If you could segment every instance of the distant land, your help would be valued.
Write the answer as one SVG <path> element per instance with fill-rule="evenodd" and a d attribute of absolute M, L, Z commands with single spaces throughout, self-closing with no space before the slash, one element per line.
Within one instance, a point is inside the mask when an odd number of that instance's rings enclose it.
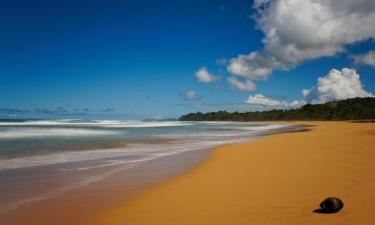
<path fill-rule="evenodd" d="M 375 119 L 375 98 L 371 97 L 367 97 L 365 98 L 355 98 L 337 101 L 334 101 L 322 104 L 307 104 L 297 109 L 284 109 L 264 111 L 248 112 L 231 112 L 223 111 L 204 113 L 198 112 L 184 115 L 179 118 L 180 121 L 276 121 L 299 120 L 370 120 Z"/>

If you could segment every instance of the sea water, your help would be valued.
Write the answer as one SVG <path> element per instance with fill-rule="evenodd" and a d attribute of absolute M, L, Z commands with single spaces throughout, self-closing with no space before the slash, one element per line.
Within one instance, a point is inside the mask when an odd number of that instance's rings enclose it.
<path fill-rule="evenodd" d="M 139 121 L 117 120 L 0 120 L 0 213 L 5 212 L 27 203 L 44 199 L 73 189 L 82 187 L 102 180 L 116 173 L 165 156 L 169 156 L 185 152 L 204 150 L 223 144 L 232 143 L 251 140 L 263 135 L 284 130 L 295 130 L 300 128 L 292 125 L 246 122 L 193 122 L 171 121 Z"/>

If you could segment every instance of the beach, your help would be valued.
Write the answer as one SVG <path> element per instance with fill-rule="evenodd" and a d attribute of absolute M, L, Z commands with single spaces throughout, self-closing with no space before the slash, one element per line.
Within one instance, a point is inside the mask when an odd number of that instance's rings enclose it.
<path fill-rule="evenodd" d="M 375 216 L 372 212 L 372 203 L 375 199 L 373 191 L 375 187 L 374 163 L 375 123 L 331 122 L 278 122 L 277 126 L 271 123 L 237 125 L 241 130 L 252 131 L 247 133 L 232 129 L 233 124 L 225 124 L 225 133 L 221 133 L 220 138 L 234 132 L 245 135 L 251 135 L 252 139 L 231 141 L 212 148 L 183 151 L 139 163 L 134 163 L 106 166 L 95 161 L 86 166 L 87 162 L 43 166 L 20 168 L 3 171 L 2 196 L 26 196 L 35 190 L 48 189 L 54 190 L 57 182 L 68 185 L 66 190 L 56 189 L 57 191 L 35 196 L 17 204 L 13 209 L 0 214 L 1 224 L 10 225 L 68 225 L 160 225 L 171 224 L 175 225 L 246 224 L 268 225 L 319 224 L 369 224 L 375 220 Z M 346 205 L 338 214 L 322 214 L 314 213 L 321 201 L 330 196 L 340 197 Z M 19 175 L 32 177 L 32 186 L 9 186 L 9 182 Z M 78 169 L 60 174 L 54 168 L 72 167 Z M 215 141 L 219 130 L 214 124 L 215 130 L 209 137 Z M 34 179 L 39 177 L 42 183 Z M 29 171 L 26 176 L 23 171 Z"/>
<path fill-rule="evenodd" d="M 158 1 L 108 1 L 60 0 L 22 1 L 2 1 L 0 12 L 2 33 L 0 43 L 0 225 L 375 225 L 375 125 L 375 0 L 308 0 Z"/>
<path fill-rule="evenodd" d="M 300 122 L 308 127 L 311 131 L 277 134 L 251 142 L 225 145 L 214 149 L 208 160 L 182 175 L 169 180 L 149 189 L 122 203 L 96 216 L 90 223 L 104 225 L 118 224 L 135 225 L 163 225 L 167 224 L 180 225 L 199 225 L 254 224 L 258 225 L 269 224 L 288 225 L 299 224 L 371 224 L 375 219 L 375 215 L 372 211 L 375 198 L 374 190 L 375 186 L 374 164 L 375 156 L 374 148 L 375 144 L 375 125 L 371 123 L 331 122 Z M 341 198 L 345 205 L 342 211 L 336 214 L 319 214 L 313 212 L 323 199 L 332 196 Z"/>
<path fill-rule="evenodd" d="M 299 131 L 304 128 L 297 125 L 284 123 L 229 122 L 130 121 L 124 120 L 20 120 L 16 121 L 0 121 L 0 220 L 2 225 L 42 225 L 56 224 L 91 225 L 93 218 L 121 204 L 151 188 L 181 175 L 203 163 L 211 157 L 213 148 L 226 144 L 253 141 L 275 133 Z"/>

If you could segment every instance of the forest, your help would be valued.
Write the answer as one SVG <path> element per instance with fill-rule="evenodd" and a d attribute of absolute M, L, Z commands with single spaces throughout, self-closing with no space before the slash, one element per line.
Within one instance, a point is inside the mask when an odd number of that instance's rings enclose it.
<path fill-rule="evenodd" d="M 277 109 L 265 111 L 245 112 L 231 112 L 223 111 L 204 113 L 198 112 L 184 115 L 179 118 L 180 121 L 276 121 L 299 120 L 370 120 L 375 119 L 375 97 L 367 97 L 365 98 L 355 98 L 337 101 L 334 101 L 322 104 L 307 104 L 297 109 Z"/>

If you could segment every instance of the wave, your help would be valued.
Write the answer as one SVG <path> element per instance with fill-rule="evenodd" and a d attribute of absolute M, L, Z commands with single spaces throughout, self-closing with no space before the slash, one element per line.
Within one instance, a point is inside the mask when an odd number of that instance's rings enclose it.
<path fill-rule="evenodd" d="M 113 135 L 116 137 L 101 137 L 89 138 L 88 141 L 99 140 L 111 143 L 117 141 L 126 142 L 126 145 L 111 145 L 107 148 L 94 142 L 88 150 L 73 150 L 76 142 L 69 142 L 68 138 L 64 139 L 64 143 L 69 143 L 74 145 L 62 146 L 64 151 L 51 151 L 46 154 L 42 152 L 37 154 L 16 156 L 16 158 L 0 158 L 0 172 L 4 174 L 16 175 L 13 178 L 21 183 L 11 182 L 6 190 L 11 190 L 14 183 L 25 189 L 26 195 L 14 196 L 14 200 L 0 203 L 0 214 L 4 213 L 22 206 L 60 195 L 65 192 L 84 187 L 103 180 L 117 173 L 158 158 L 167 156 L 176 155 L 184 152 L 206 150 L 224 144 L 235 143 L 257 139 L 260 134 L 270 133 L 290 126 L 282 124 L 240 123 L 228 122 L 183 122 L 175 121 L 159 122 L 104 120 L 44 120 L 42 121 L 0 122 L 0 139 L 6 147 L 9 142 L 25 145 L 24 149 L 28 151 L 32 143 L 29 139 L 21 140 L 16 138 L 63 137 L 68 136 L 73 137 L 80 136 Z M 44 180 L 44 176 L 48 178 L 52 175 L 55 180 L 65 176 L 69 181 L 49 188 L 45 190 L 33 192 L 28 186 L 22 184 L 31 180 L 39 185 L 40 180 Z M 60 140 L 51 139 L 42 141 L 54 146 L 60 144 Z M 142 129 L 107 129 L 112 127 L 142 127 Z M 164 127 L 172 129 L 154 129 L 144 132 L 150 127 Z M 194 125 L 193 127 L 180 128 L 176 129 L 175 126 L 189 126 Z M 7 149 L 17 150 L 10 145 Z M 134 135 L 141 139 L 131 139 Z M 14 139 L 13 142 L 7 139 Z"/>
<path fill-rule="evenodd" d="M 0 139 L 14 139 L 23 138 L 46 137 L 63 137 L 89 136 L 112 135 L 118 132 L 106 130 L 81 129 L 77 128 L 8 128 L 10 129 L 5 129 L 0 132 Z"/>
<path fill-rule="evenodd" d="M 240 126 L 225 126 L 225 129 L 187 130 L 182 131 L 152 134 L 142 139 L 135 142 L 128 142 L 126 147 L 103 149 L 98 148 L 96 149 L 73 151 L 65 148 L 64 152 L 45 154 L 47 155 L 34 155 L 16 158 L 0 159 L 0 171 L 3 170 L 25 167 L 41 166 L 66 163 L 99 160 L 105 160 L 107 164 L 109 160 L 119 159 L 123 162 L 126 162 L 125 158 L 145 156 L 153 158 L 186 151 L 205 149 L 223 144 L 243 141 L 253 139 L 261 135 L 284 129 L 291 129 L 296 126 L 280 124 L 251 126 Z M 80 128 L 30 127 L 18 127 L 7 128 L 3 127 L 0 133 L 0 139 L 8 139 L 42 137 L 62 137 L 66 136 L 70 137 L 83 136 L 111 135 L 116 134 L 124 141 L 131 134 L 127 132 L 108 129 L 84 129 Z M 176 124 L 176 122 L 152 122 L 157 124 L 159 123 Z M 99 121 L 102 123 L 112 123 L 115 121 Z M 150 122 L 146 122 L 149 127 Z"/>
<path fill-rule="evenodd" d="M 149 144 L 145 143 L 137 144 L 130 144 L 124 148 L 100 149 L 93 150 L 71 151 L 43 155 L 39 155 L 7 159 L 0 159 L 0 171 L 12 169 L 40 166 L 45 166 L 69 163 L 82 162 L 96 162 L 98 160 L 107 162 L 98 167 L 113 166 L 123 164 L 127 164 L 142 161 L 146 161 L 165 156 L 177 154 L 182 152 L 212 148 L 221 144 L 237 142 L 242 140 L 244 141 L 252 138 L 241 138 L 225 140 L 211 140 L 189 141 L 176 141 L 171 143 L 159 144 Z M 98 165 L 91 167 L 84 167 L 78 170 L 84 170 L 94 168 Z"/>
<path fill-rule="evenodd" d="M 153 121 L 149 122 L 143 121 L 134 121 L 128 120 L 124 121 L 120 120 L 83 120 L 65 119 L 63 120 L 35 120 L 15 122 L 14 121 L 10 122 L 0 122 L 0 126 L 79 126 L 102 127 L 114 128 L 118 127 L 120 128 L 122 127 L 126 128 L 127 127 L 138 127 L 142 128 L 153 127 L 159 127 L 182 126 L 188 126 L 194 124 L 190 122 L 170 121 Z"/>

